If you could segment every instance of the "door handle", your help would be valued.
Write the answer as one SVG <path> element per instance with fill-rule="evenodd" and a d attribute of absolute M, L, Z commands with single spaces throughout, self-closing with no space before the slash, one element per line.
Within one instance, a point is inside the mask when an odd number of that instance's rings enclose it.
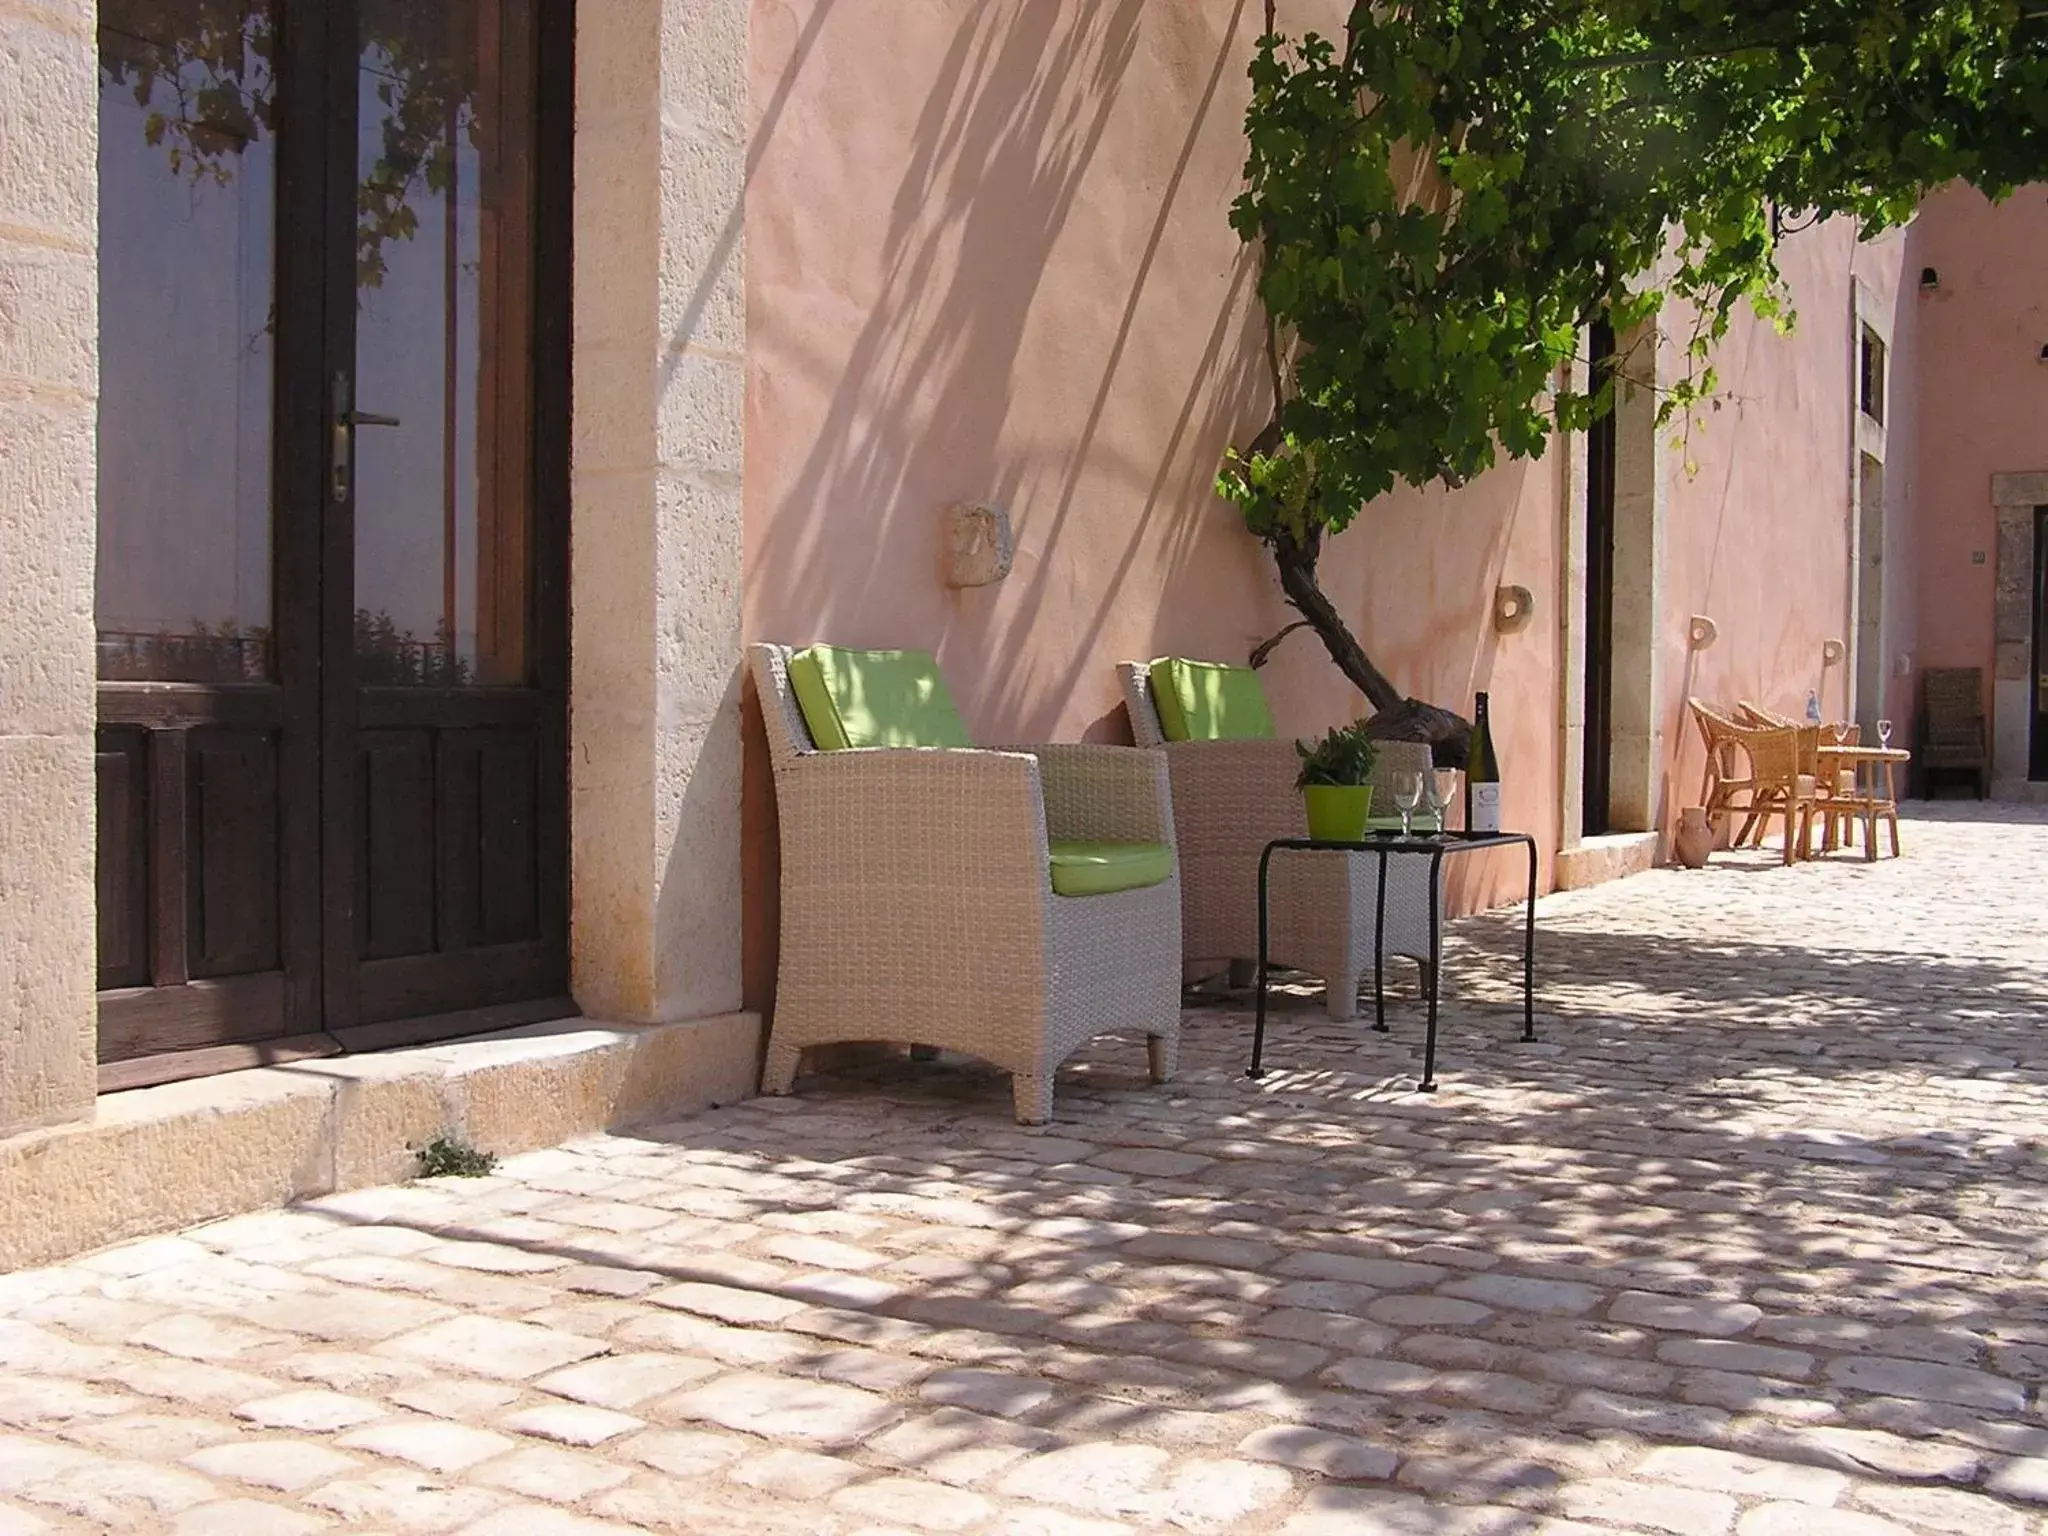
<path fill-rule="evenodd" d="M 353 431 L 357 426 L 396 427 L 402 425 L 399 417 L 353 409 L 349 404 L 350 382 L 346 375 L 337 373 L 333 381 L 330 454 L 330 486 L 332 499 L 337 504 L 346 503 L 351 493 L 353 454 Z"/>

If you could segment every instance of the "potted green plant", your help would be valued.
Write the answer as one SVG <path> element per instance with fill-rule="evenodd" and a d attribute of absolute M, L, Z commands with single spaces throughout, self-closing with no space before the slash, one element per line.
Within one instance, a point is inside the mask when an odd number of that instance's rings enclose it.
<path fill-rule="evenodd" d="M 1295 743 L 1301 762 L 1296 784 L 1303 794 L 1310 837 L 1335 841 L 1357 841 L 1363 838 L 1371 811 L 1372 789 L 1370 778 L 1376 756 L 1376 745 L 1366 734 L 1363 721 L 1331 729 L 1320 741 Z"/>

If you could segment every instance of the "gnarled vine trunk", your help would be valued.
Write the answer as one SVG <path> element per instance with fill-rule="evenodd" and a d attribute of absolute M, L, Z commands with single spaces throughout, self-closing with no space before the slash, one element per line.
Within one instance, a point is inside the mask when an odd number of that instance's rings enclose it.
<path fill-rule="evenodd" d="M 1304 541 L 1285 529 L 1276 529 L 1264 540 L 1272 552 L 1288 603 L 1302 615 L 1302 623 L 1315 630 L 1335 665 L 1359 688 L 1375 711 L 1367 725 L 1368 734 L 1382 740 L 1415 741 L 1430 744 L 1437 766 L 1463 768 L 1469 751 L 1470 725 L 1455 713 L 1413 698 L 1405 698 L 1371 660 L 1316 579 L 1322 534 L 1313 530 Z M 1264 646 L 1253 657 L 1254 666 L 1263 662 L 1267 653 Z"/>

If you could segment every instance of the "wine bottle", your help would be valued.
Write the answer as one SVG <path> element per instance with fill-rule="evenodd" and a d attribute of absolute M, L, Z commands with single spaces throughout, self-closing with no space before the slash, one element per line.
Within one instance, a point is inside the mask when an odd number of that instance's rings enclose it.
<path fill-rule="evenodd" d="M 1498 833 L 1501 829 L 1501 787 L 1498 763 L 1490 730 L 1488 693 L 1481 692 L 1476 695 L 1475 714 L 1469 749 L 1465 789 L 1465 823 L 1467 831 L 1475 833 Z"/>

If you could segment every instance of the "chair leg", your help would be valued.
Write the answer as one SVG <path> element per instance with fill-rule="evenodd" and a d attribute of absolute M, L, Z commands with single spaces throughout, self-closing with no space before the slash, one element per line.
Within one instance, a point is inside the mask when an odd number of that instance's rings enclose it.
<path fill-rule="evenodd" d="M 797 1046 L 775 1042 L 772 1035 L 762 1072 L 761 1089 L 764 1094 L 775 1096 L 788 1095 L 792 1090 L 799 1066 L 801 1052 Z"/>
<path fill-rule="evenodd" d="M 1356 972 L 1345 975 L 1336 975 L 1327 979 L 1326 1005 L 1328 1017 L 1335 1022 L 1348 1022 L 1356 1018 L 1359 983 L 1359 976 Z"/>
<path fill-rule="evenodd" d="M 1900 832 L 1897 814 L 1895 809 L 1886 813 L 1889 826 L 1892 857 L 1896 859 L 1901 856 L 1900 847 Z"/>
<path fill-rule="evenodd" d="M 1033 1074 L 1015 1073 L 1013 1077 L 1013 1093 L 1015 1116 L 1018 1123 L 1028 1125 L 1040 1125 L 1049 1123 L 1053 1117 L 1054 1080 L 1052 1074 Z"/>
<path fill-rule="evenodd" d="M 1156 1034 L 1147 1037 L 1149 1077 L 1153 1084 L 1163 1084 L 1171 1082 L 1177 1073 L 1177 1034 Z"/>

